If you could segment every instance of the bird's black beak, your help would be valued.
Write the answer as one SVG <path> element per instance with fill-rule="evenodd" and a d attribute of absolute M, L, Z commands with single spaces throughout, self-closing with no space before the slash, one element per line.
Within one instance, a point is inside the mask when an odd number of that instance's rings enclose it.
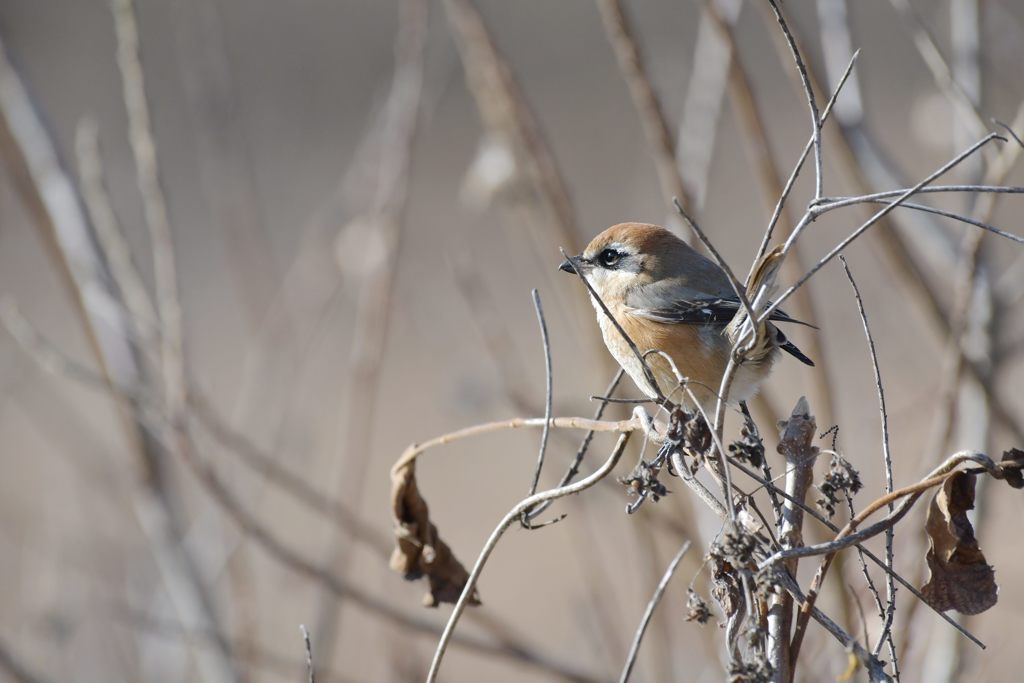
<path fill-rule="evenodd" d="M 572 274 L 575 274 L 578 268 L 582 271 L 581 256 L 569 257 L 567 256 L 561 263 L 559 266 L 559 270 Z"/>

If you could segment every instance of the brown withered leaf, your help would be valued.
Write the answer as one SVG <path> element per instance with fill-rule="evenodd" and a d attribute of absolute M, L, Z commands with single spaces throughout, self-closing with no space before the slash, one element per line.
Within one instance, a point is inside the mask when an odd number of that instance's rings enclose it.
<path fill-rule="evenodd" d="M 1018 466 L 1024 464 L 1024 451 L 1016 448 L 1012 448 L 1003 453 L 1000 464 L 1004 473 L 1004 477 L 1008 484 L 1014 488 L 1019 489 L 1024 488 L 1024 472 Z M 1009 467 L 1006 465 L 1017 465 L 1018 467 Z"/>
<path fill-rule="evenodd" d="M 428 505 L 420 494 L 415 476 L 415 463 L 409 463 L 392 473 L 392 487 L 391 498 L 396 546 L 390 559 L 390 567 L 408 580 L 414 580 L 426 576 L 429 582 L 430 592 L 424 595 L 423 602 L 425 606 L 434 607 L 442 603 L 456 603 L 468 580 L 468 573 L 465 568 L 454 556 L 450 548 L 439 536 L 437 528 L 430 520 Z M 469 604 L 480 605 L 478 594 L 474 591 L 469 600 Z"/>
<path fill-rule="evenodd" d="M 926 531 L 930 540 L 930 547 L 926 557 L 930 573 L 929 581 L 920 589 L 924 597 L 938 611 L 954 610 L 969 615 L 981 613 L 996 604 L 998 589 L 994 579 L 994 569 L 987 563 L 974 535 L 974 531 L 966 512 L 974 507 L 975 476 L 960 472 L 947 479 L 932 501 L 927 514 Z"/>

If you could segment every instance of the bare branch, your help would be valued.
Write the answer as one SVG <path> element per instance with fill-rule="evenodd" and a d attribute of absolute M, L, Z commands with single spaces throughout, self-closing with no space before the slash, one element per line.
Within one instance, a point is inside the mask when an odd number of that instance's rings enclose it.
<path fill-rule="evenodd" d="M 786 463 L 785 501 L 781 511 L 779 539 L 783 549 L 803 546 L 803 509 L 796 503 L 802 503 L 812 482 L 814 464 L 819 451 L 812 444 L 816 431 L 816 423 L 805 398 L 801 397 L 794 407 L 788 420 L 780 425 L 782 429 L 778 450 L 784 456 Z M 768 632 L 767 651 L 777 681 L 787 681 L 791 680 L 795 656 L 791 658 L 789 638 L 793 617 L 791 596 L 787 592 L 773 597 L 768 610 Z M 797 562 L 791 561 L 785 566 L 788 572 L 795 576 L 797 572 Z"/>

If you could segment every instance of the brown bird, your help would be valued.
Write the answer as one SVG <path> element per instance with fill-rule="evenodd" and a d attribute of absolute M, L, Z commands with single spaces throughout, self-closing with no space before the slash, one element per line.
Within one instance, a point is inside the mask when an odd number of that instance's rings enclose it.
<path fill-rule="evenodd" d="M 734 345 L 743 333 L 748 317 L 723 270 L 664 228 L 651 224 L 627 223 L 612 226 L 594 238 L 582 254 L 564 260 L 559 269 L 570 273 L 577 271 L 585 278 L 641 353 L 660 351 L 670 358 L 709 417 L 713 416 L 720 384 Z M 813 363 L 769 321 L 758 328 L 755 343 L 737 369 L 727 399 L 730 404 L 751 398 L 769 373 L 780 348 L 809 366 Z M 638 358 L 595 300 L 593 302 L 605 344 L 612 355 L 648 397 L 658 398 Z M 684 403 L 685 397 L 669 361 L 654 352 L 645 358 L 662 395 L 676 403 Z M 747 297 L 751 299 L 777 268 L 779 251 L 772 251 L 758 264 Z M 771 321 L 797 322 L 778 309 L 770 317 Z"/>

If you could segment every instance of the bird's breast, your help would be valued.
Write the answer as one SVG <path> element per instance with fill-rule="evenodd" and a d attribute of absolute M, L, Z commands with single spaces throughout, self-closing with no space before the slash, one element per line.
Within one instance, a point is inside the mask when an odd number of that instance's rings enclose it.
<path fill-rule="evenodd" d="M 632 315 L 624 305 L 608 306 L 612 314 L 637 347 L 641 354 L 656 351 L 646 356 L 646 362 L 662 393 L 675 402 L 681 402 L 684 397 L 679 380 L 680 376 L 686 379 L 688 387 L 705 407 L 714 403 L 729 356 L 731 346 L 721 327 L 695 324 L 667 324 Z M 612 355 L 643 392 L 653 399 L 657 394 L 648 380 L 642 364 L 616 327 L 595 302 L 598 321 L 606 347 Z M 737 369 L 730 395 L 731 400 L 744 400 L 752 395 L 770 367 L 770 363 L 746 364 Z"/>

